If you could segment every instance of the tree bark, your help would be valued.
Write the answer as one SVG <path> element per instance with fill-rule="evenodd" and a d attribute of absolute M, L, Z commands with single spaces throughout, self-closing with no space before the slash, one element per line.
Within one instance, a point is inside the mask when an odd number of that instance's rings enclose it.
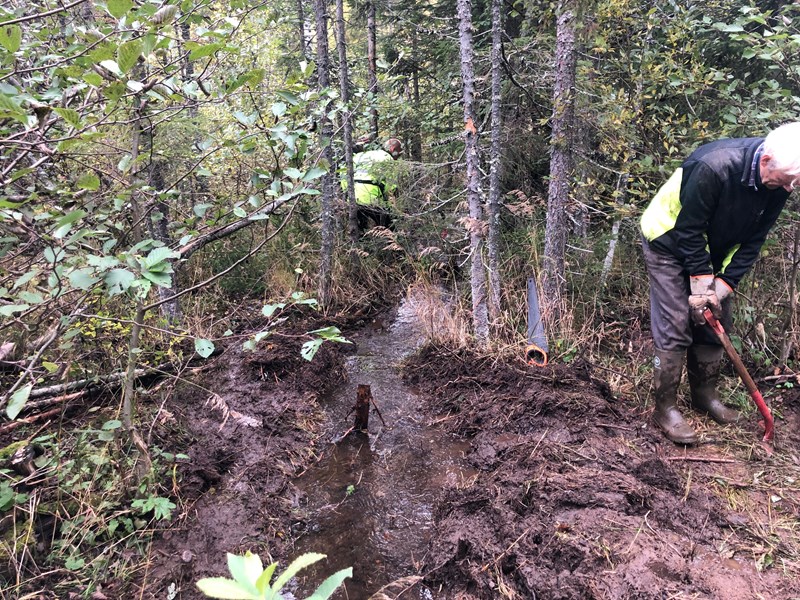
<path fill-rule="evenodd" d="M 328 170 L 322 180 L 321 214 L 321 246 L 320 255 L 319 302 L 324 308 L 329 305 L 331 298 L 331 287 L 334 241 L 334 217 L 333 213 L 334 197 L 334 180 L 335 166 L 333 161 L 331 144 L 332 134 L 332 125 L 328 115 L 332 108 L 332 103 L 326 100 L 326 105 L 320 116 L 320 133 L 319 140 L 321 151 L 321 161 Z M 330 66 L 328 40 L 328 17 L 326 0 L 314 0 L 317 40 L 317 68 L 319 89 L 324 90 L 330 86 Z"/>
<path fill-rule="evenodd" d="M 368 88 L 373 97 L 373 101 L 370 110 L 370 131 L 372 140 L 377 140 L 379 132 L 378 125 L 378 111 L 374 104 L 374 99 L 379 92 L 377 76 L 376 32 L 376 16 L 375 3 L 371 1 L 366 5 L 367 19 Z"/>
<path fill-rule="evenodd" d="M 297 0 L 297 7 L 299 27 L 300 53 L 303 60 L 310 62 L 312 59 L 310 41 L 307 34 L 306 19 L 304 0 Z"/>
<path fill-rule="evenodd" d="M 344 16 L 343 0 L 336 0 L 337 42 L 337 47 L 339 59 L 339 72 L 341 100 L 344 107 L 342 122 L 346 171 L 346 190 L 345 194 L 348 217 L 348 234 L 352 245 L 356 244 L 358 240 L 357 207 L 354 188 L 353 143 L 352 125 L 350 105 L 349 75 L 348 70 L 346 44 L 346 28 Z"/>
<path fill-rule="evenodd" d="M 556 42 L 551 141 L 551 155 L 542 280 L 544 320 L 552 325 L 560 320 L 565 284 L 565 255 L 567 235 L 567 212 L 570 194 L 570 181 L 574 166 L 571 133 L 574 127 L 574 92 L 576 73 L 575 30 L 575 0 L 560 0 L 558 6 L 557 38 Z"/>
<path fill-rule="evenodd" d="M 466 181 L 469 215 L 467 228 L 470 240 L 471 274 L 471 286 L 474 332 L 479 345 L 483 346 L 487 344 L 489 335 L 486 290 L 486 276 L 483 258 L 485 225 L 480 190 L 480 182 L 478 132 L 475 125 L 472 27 L 471 4 L 470 0 L 458 0 L 460 55 L 463 95 L 465 129 Z"/>
<path fill-rule="evenodd" d="M 490 315 L 493 321 L 499 317 L 501 309 L 501 281 L 499 269 L 500 259 L 500 202 L 501 192 L 500 187 L 502 172 L 502 76 L 501 66 L 502 56 L 502 25 L 501 0 L 492 0 L 492 39 L 491 62 L 491 151 L 488 208 L 488 256 L 490 295 L 491 301 L 489 305 Z"/>

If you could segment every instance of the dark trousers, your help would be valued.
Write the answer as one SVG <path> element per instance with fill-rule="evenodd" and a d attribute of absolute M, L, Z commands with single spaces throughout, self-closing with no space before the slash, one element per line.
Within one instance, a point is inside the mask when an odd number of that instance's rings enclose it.
<path fill-rule="evenodd" d="M 720 345 L 719 340 L 708 325 L 695 326 L 691 319 L 688 298 L 690 293 L 689 276 L 679 259 L 671 254 L 660 252 L 652 248 L 646 240 L 642 237 L 642 246 L 648 273 L 650 286 L 651 328 L 654 344 L 657 349 L 668 351 L 684 350 L 692 345 Z M 732 299 L 730 295 L 722 304 L 722 316 L 721 321 L 725 330 L 730 331 L 732 323 Z"/>
<path fill-rule="evenodd" d="M 386 210 L 376 206 L 359 204 L 357 208 L 357 218 L 359 231 L 363 232 L 370 228 L 372 224 L 391 229 L 393 222 L 392 214 Z"/>

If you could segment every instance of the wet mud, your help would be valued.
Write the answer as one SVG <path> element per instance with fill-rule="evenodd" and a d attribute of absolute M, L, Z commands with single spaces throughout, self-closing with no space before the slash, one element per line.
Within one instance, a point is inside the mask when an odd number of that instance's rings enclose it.
<path fill-rule="evenodd" d="M 329 559 L 291 584 L 287 598 L 303 598 L 329 573 L 352 565 L 355 576 L 335 598 L 366 599 L 383 588 L 383 598 L 455 599 L 789 599 L 800 598 L 796 534 L 800 502 L 796 481 L 800 451 L 800 400 L 795 392 L 773 398 L 782 435 L 773 458 L 758 452 L 754 416 L 727 445 L 706 435 L 708 443 L 686 450 L 671 444 L 649 425 L 649 410 L 639 400 L 615 397 L 597 372 L 584 362 L 533 369 L 519 362 L 426 344 L 401 310 L 344 332 L 354 346 L 324 344 L 312 364 L 299 358 L 300 340 L 280 339 L 251 356 L 232 349 L 220 356 L 198 385 L 184 387 L 174 402 L 172 427 L 159 432 L 192 457 L 180 470 L 181 517 L 154 542 L 140 597 L 163 599 L 172 584 L 177 599 L 200 599 L 193 583 L 201 577 L 226 575 L 225 553 L 251 550 L 284 566 L 303 551 L 325 552 Z M 351 427 L 357 385 L 369 384 L 378 410 L 371 413 L 369 433 L 341 435 Z M 698 418 L 695 424 L 713 431 L 716 426 Z"/>
<path fill-rule="evenodd" d="M 606 385 L 582 365 L 559 365 L 535 371 L 462 352 L 454 352 L 428 347 L 407 366 L 406 380 L 425 391 L 435 412 L 450 415 L 446 422 L 452 432 L 473 437 L 468 458 L 481 473 L 469 487 L 449 490 L 435 512 L 435 534 L 423 570 L 436 598 L 643 599 L 690 598 L 738 599 L 799 597 L 795 558 L 790 551 L 785 558 L 794 571 L 783 574 L 777 569 L 757 570 L 759 555 L 770 547 L 763 537 L 780 536 L 778 531 L 765 532 L 766 516 L 732 511 L 718 487 L 753 476 L 761 467 L 757 455 L 750 466 L 725 454 L 713 445 L 685 450 L 666 442 L 634 405 L 611 396 Z M 782 451 L 797 451 L 797 438 L 787 437 Z M 767 509 L 771 500 L 763 497 L 756 500 Z"/>

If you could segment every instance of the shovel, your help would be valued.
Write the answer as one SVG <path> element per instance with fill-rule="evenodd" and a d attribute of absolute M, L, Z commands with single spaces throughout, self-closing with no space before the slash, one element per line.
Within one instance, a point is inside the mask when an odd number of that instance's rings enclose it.
<path fill-rule="evenodd" d="M 774 419 L 762 396 L 740 357 L 733 346 L 722 325 L 713 315 L 710 309 L 706 308 L 703 313 L 707 323 L 717 336 L 733 364 L 735 369 L 751 396 L 764 420 L 760 424 L 764 429 L 763 442 L 767 443 L 772 441 L 774 436 Z M 765 446 L 768 452 L 771 453 L 771 447 Z"/>

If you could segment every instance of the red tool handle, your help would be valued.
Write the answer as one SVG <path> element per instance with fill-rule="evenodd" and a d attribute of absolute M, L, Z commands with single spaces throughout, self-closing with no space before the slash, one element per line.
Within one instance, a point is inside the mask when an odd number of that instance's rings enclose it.
<path fill-rule="evenodd" d="M 710 309 L 706 308 L 703 313 L 707 323 L 716 334 L 733 364 L 735 369 L 757 406 L 760 413 L 764 417 L 763 425 L 765 432 L 763 439 L 764 443 L 772 440 L 774 436 L 774 420 L 770 411 L 757 387 L 731 342 L 719 320 L 715 318 Z"/>

